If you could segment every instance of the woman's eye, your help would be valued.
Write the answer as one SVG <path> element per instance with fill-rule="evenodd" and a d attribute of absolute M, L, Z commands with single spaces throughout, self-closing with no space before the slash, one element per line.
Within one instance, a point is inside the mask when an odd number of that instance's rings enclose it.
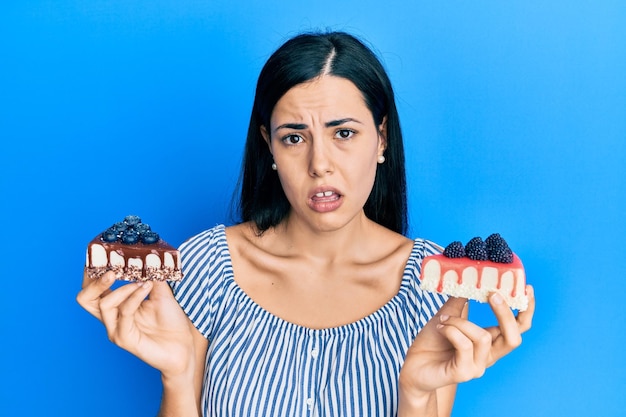
<path fill-rule="evenodd" d="M 339 139 L 348 139 L 352 137 L 353 136 L 355 132 L 353 130 L 349 129 L 341 129 L 337 131 L 336 136 Z"/>
<path fill-rule="evenodd" d="M 288 135 L 283 138 L 283 142 L 287 144 L 288 145 L 294 145 L 299 143 L 302 142 L 302 137 L 298 135 Z"/>

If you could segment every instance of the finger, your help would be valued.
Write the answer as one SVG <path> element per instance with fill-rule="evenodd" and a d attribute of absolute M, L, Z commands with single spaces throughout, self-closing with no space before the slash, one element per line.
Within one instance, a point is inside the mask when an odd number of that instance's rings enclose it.
<path fill-rule="evenodd" d="M 533 318 L 535 310 L 535 303 L 534 288 L 529 285 L 526 288 L 526 293 L 528 297 L 528 308 L 524 311 L 520 311 L 517 316 L 517 321 L 520 333 L 524 333 L 531 328 Z M 491 327 L 487 329 L 493 336 L 494 340 L 501 335 L 500 327 Z"/>
<path fill-rule="evenodd" d="M 124 285 L 112 292 L 105 297 L 101 298 L 99 302 L 100 313 L 110 339 L 114 341 L 119 318 L 119 307 L 124 302 L 136 291 L 141 288 L 136 283 Z"/>
<path fill-rule="evenodd" d="M 450 317 L 442 321 L 442 325 L 456 327 L 466 338 L 472 342 L 473 348 L 473 358 L 474 362 L 482 367 L 486 367 L 491 351 L 493 340 L 492 336 L 490 332 L 471 322 L 462 318 Z"/>
<path fill-rule="evenodd" d="M 476 363 L 474 359 L 474 342 L 463 332 L 457 327 L 453 325 L 440 325 L 439 329 L 444 336 L 454 348 L 454 360 L 453 364 L 448 370 L 451 374 L 454 383 L 465 382 L 475 378 L 481 377 L 484 373 L 485 367 Z"/>
<path fill-rule="evenodd" d="M 154 300 L 159 299 L 166 297 L 171 298 L 172 296 L 172 292 L 171 288 L 167 282 L 163 281 L 154 281 L 152 285 L 153 289 L 150 293 L 150 298 Z"/>
<path fill-rule="evenodd" d="M 86 266 L 84 269 L 82 285 L 81 289 L 82 288 L 84 288 L 95 281 L 97 281 L 97 278 L 92 278 L 88 275 Z"/>
<path fill-rule="evenodd" d="M 534 288 L 530 285 L 526 285 L 526 292 L 528 299 L 528 306 L 526 310 L 518 312 L 517 320 L 519 328 L 521 333 L 528 331 L 532 325 L 532 320 L 534 315 L 535 309 L 535 297 Z"/>
<path fill-rule="evenodd" d="M 110 292 L 110 288 L 115 280 L 113 273 L 109 271 L 100 278 L 98 279 L 92 279 L 88 277 L 86 273 L 84 274 L 82 290 L 77 295 L 76 300 L 81 306 L 97 318 L 101 320 L 99 304 L 101 297 Z"/>
<path fill-rule="evenodd" d="M 489 303 L 497 319 L 501 336 L 501 337 L 496 338 L 494 345 L 496 349 L 496 355 L 498 358 L 509 352 L 521 344 L 521 333 L 516 318 L 501 294 L 495 292 L 489 295 Z"/>
<path fill-rule="evenodd" d="M 443 316 L 462 317 L 463 312 L 466 307 L 467 303 L 467 299 L 460 297 L 450 297 L 439 310 L 437 314 L 439 316 Z"/>
<path fill-rule="evenodd" d="M 141 305 L 145 300 L 153 286 L 152 282 L 148 281 L 149 282 L 138 282 L 135 289 L 120 305 L 118 309 L 118 318 L 116 331 L 119 343 L 124 343 L 125 338 L 129 336 L 135 327 L 135 315 Z"/>
<path fill-rule="evenodd" d="M 468 319 L 469 315 L 469 304 L 470 303 L 466 302 L 463 308 L 461 315 L 462 318 L 467 319 Z"/>
<path fill-rule="evenodd" d="M 120 321 L 124 318 L 132 317 L 139 308 L 141 304 L 146 298 L 150 292 L 152 288 L 152 283 L 149 281 L 145 282 L 138 282 L 134 284 L 135 288 L 125 300 L 119 305 L 118 310 Z"/>

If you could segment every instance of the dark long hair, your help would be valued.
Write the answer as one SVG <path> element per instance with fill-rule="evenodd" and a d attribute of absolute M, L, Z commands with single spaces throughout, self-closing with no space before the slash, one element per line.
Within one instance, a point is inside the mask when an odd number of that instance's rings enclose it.
<path fill-rule="evenodd" d="M 361 92 L 377 127 L 387 115 L 387 144 L 385 152 L 386 161 L 378 166 L 372 191 L 363 209 L 368 218 L 398 233 L 405 234 L 407 229 L 407 211 L 405 165 L 402 135 L 391 83 L 381 63 L 372 51 L 354 36 L 343 32 L 301 34 L 289 40 L 273 53 L 264 66 L 259 77 L 245 147 L 240 184 L 241 192 L 238 206 L 240 218 L 244 221 L 253 221 L 261 232 L 279 224 L 289 214 L 290 204 L 285 195 L 276 172 L 271 169 L 273 158 L 261 134 L 261 125 L 269 128 L 271 115 L 278 100 L 291 88 L 325 74 L 341 77 L 351 81 Z"/>

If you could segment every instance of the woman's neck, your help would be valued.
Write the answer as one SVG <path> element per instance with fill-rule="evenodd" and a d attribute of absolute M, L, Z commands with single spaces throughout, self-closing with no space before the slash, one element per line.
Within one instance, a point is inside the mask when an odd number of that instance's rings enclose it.
<path fill-rule="evenodd" d="M 345 259 L 355 259 L 360 258 L 368 252 L 366 249 L 378 230 L 381 226 L 368 219 L 363 211 L 348 223 L 339 228 L 326 230 L 314 227 L 310 223 L 302 221 L 295 215 L 290 215 L 277 226 L 267 231 L 271 236 L 266 236 L 272 240 L 272 245 L 276 251 L 286 256 L 297 254 L 315 260 L 331 263 Z"/>

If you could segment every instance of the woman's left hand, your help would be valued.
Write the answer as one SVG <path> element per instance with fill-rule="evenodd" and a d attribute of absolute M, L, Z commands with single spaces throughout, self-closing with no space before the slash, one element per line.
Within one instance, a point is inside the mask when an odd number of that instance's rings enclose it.
<path fill-rule="evenodd" d="M 467 300 L 462 298 L 450 298 L 420 332 L 409 349 L 400 374 L 400 383 L 402 391 L 406 393 L 415 393 L 419 396 L 445 386 L 462 382 L 481 377 L 486 369 L 520 345 L 523 333 L 530 329 L 535 307 L 534 291 L 530 285 L 526 289 L 529 300 L 528 310 L 518 313 L 517 318 L 498 292 L 491 294 L 488 301 L 498 321 L 498 326 L 482 328 L 465 318 Z"/>

